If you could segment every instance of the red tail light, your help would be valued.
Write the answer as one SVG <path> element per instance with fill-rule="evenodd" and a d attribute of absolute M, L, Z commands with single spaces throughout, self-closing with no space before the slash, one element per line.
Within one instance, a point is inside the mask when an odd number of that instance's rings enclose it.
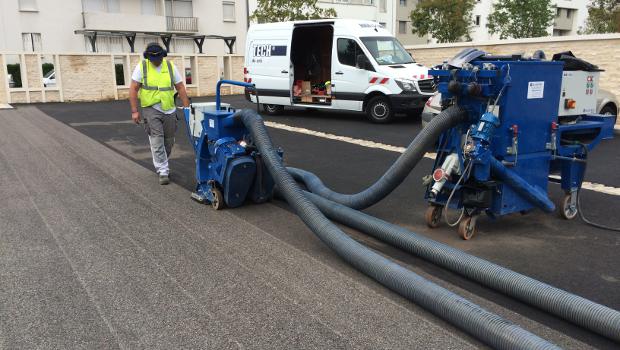
<path fill-rule="evenodd" d="M 434 96 L 432 96 L 427 100 L 426 105 L 427 106 L 429 106 L 430 108 L 432 100 Z"/>

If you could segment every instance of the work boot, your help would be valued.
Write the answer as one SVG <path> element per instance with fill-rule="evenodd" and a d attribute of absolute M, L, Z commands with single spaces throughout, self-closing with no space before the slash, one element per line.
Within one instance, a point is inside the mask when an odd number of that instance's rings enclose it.
<path fill-rule="evenodd" d="M 160 185 L 168 185 L 170 183 L 169 176 L 167 175 L 159 175 L 159 181 Z"/>

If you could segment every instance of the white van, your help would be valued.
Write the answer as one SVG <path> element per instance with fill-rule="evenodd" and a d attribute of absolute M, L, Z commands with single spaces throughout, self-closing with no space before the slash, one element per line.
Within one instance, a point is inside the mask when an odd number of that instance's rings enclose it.
<path fill-rule="evenodd" d="M 428 68 L 415 62 L 412 57 L 390 33 L 375 22 L 358 20 L 336 19 L 257 24 L 250 26 L 247 36 L 244 75 L 244 80 L 255 84 L 258 91 L 259 101 L 267 114 L 279 113 L 286 106 L 294 106 L 366 112 L 372 122 L 385 123 L 391 121 L 396 113 L 419 113 L 427 99 L 435 92 L 434 80 L 428 76 Z M 249 90 L 245 97 L 256 103 L 256 96 Z"/>

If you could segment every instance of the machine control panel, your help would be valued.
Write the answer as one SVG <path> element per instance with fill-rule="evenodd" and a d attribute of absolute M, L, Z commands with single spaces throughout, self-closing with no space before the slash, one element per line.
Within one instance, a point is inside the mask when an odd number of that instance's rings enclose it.
<path fill-rule="evenodd" d="M 593 114 L 597 113 L 596 107 L 600 72 L 576 71 L 563 71 L 562 86 L 559 107 L 559 116 L 573 116 L 587 114 Z"/>

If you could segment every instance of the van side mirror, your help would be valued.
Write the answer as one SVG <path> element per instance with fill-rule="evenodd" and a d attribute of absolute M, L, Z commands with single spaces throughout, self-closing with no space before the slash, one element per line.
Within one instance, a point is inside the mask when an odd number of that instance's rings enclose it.
<path fill-rule="evenodd" d="M 364 54 L 361 54 L 356 57 L 356 68 L 367 70 L 372 69 L 372 65 Z"/>

